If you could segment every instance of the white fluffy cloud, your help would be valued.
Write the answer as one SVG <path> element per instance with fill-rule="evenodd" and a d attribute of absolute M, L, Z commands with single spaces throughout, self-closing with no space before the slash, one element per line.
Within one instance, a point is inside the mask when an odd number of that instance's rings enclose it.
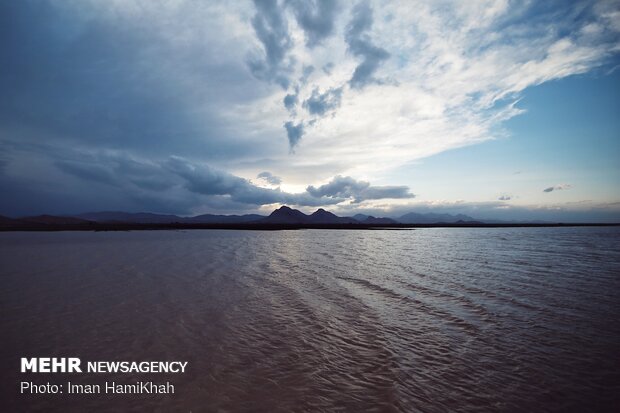
<path fill-rule="evenodd" d="M 336 17 L 337 26 L 332 36 L 324 40 L 324 46 L 308 49 L 303 42 L 303 30 L 290 18 L 290 37 L 296 40 L 289 57 L 298 62 L 297 71 L 310 64 L 331 64 L 329 72 L 314 70 L 305 83 L 292 83 L 288 91 L 300 102 L 311 102 L 331 90 L 339 90 L 338 99 L 329 106 L 329 116 L 307 104 L 290 113 L 280 104 L 285 94 L 276 88 L 256 106 L 246 105 L 241 113 L 255 120 L 262 119 L 265 130 L 277 136 L 284 120 L 289 125 L 303 125 L 303 133 L 295 134 L 295 156 L 275 157 L 290 165 L 316 164 L 337 162 L 342 166 L 340 172 L 362 177 L 446 150 L 495 138 L 502 134 L 502 122 L 521 113 L 517 103 L 521 92 L 526 88 L 551 80 L 586 72 L 606 62 L 618 49 L 618 2 L 574 2 L 545 9 L 534 2 L 515 3 L 504 0 L 466 1 L 363 2 L 364 8 L 357 6 L 345 7 Z M 360 20 L 360 10 L 365 11 L 362 40 L 368 55 L 350 48 L 352 27 Z M 367 76 L 375 81 L 354 88 L 351 81 L 367 60 L 378 56 Z"/>

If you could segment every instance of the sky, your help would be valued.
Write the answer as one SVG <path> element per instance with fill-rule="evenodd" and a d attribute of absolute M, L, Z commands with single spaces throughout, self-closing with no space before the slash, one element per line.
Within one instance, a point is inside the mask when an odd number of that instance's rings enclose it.
<path fill-rule="evenodd" d="M 109 210 L 195 215 L 205 213 L 267 213 L 284 204 L 309 212 L 322 207 L 343 216 L 361 212 L 394 217 L 410 212 L 464 213 L 482 219 L 620 222 L 620 1 L 517 1 L 501 0 L 453 1 L 340 1 L 264 0 L 228 2 L 188 0 L 24 0 L 0 3 L 0 214 L 14 217 L 38 214 L 70 214 Z"/>

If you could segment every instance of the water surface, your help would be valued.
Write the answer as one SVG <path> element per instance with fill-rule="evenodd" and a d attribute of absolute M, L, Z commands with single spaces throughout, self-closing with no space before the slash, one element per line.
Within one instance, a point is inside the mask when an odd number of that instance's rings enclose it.
<path fill-rule="evenodd" d="M 313 230 L 268 232 L 250 231 L 152 231 L 122 232 L 0 233 L 2 333 L 3 389 L 15 390 L 23 376 L 18 373 L 20 356 L 77 356 L 85 360 L 189 360 L 189 373 L 174 376 L 130 375 L 29 377 L 34 381 L 77 382 L 169 380 L 177 387 L 175 395 L 19 396 L 12 390 L 4 397 L 5 411 L 235 411 L 611 411 L 620 407 L 620 228 L 501 228 L 346 231 Z"/>

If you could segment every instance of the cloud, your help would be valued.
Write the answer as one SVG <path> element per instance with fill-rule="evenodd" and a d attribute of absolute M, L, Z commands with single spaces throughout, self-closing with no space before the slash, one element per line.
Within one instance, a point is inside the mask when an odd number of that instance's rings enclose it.
<path fill-rule="evenodd" d="M 512 196 L 508 195 L 503 195 L 498 198 L 499 201 L 508 201 L 512 199 Z"/>
<path fill-rule="evenodd" d="M 286 89 L 290 82 L 289 77 L 291 70 L 291 62 L 286 61 L 287 54 L 292 46 L 292 40 L 289 34 L 287 21 L 284 15 L 282 6 L 278 4 L 278 0 L 254 0 L 254 4 L 256 8 L 256 13 L 252 20 L 252 26 L 254 29 L 257 37 L 263 47 L 263 56 L 251 56 L 248 60 L 248 64 L 252 72 L 258 79 L 272 81 L 280 85 Z"/>
<path fill-rule="evenodd" d="M 279 177 L 275 176 L 271 173 L 267 171 L 266 171 L 259 173 L 257 176 L 257 178 L 261 179 L 273 185 L 279 185 L 282 183 L 282 179 Z"/>
<path fill-rule="evenodd" d="M 373 24 L 373 13 L 368 1 L 363 1 L 354 7 L 352 18 L 347 28 L 346 36 L 345 36 L 349 51 L 354 55 L 362 58 L 362 62 L 356 67 L 352 77 L 349 82 L 352 88 L 360 89 L 369 83 L 377 81 L 373 76 L 382 62 L 388 59 L 390 55 L 386 50 L 373 44 L 367 32 L 370 30 Z"/>
<path fill-rule="evenodd" d="M 161 165 L 144 160 L 135 159 L 123 153 L 106 151 L 97 153 L 78 151 L 68 148 L 58 148 L 43 146 L 39 148 L 34 148 L 26 154 L 19 153 L 19 160 L 28 166 L 28 173 L 7 177 L 0 176 L 0 191 L 12 194 L 10 198 L 5 198 L 0 204 L 0 208 L 7 214 L 17 216 L 46 213 L 63 214 L 102 210 L 123 210 L 131 212 L 139 211 L 184 214 L 204 205 L 204 201 L 181 187 L 179 178 L 162 169 Z M 11 175 L 19 165 L 12 163 L 8 165 Z"/>
<path fill-rule="evenodd" d="M 58 161 L 55 165 L 64 172 L 75 176 L 79 178 L 91 181 L 108 184 L 114 184 L 115 180 L 107 168 L 98 165 L 94 165 L 87 163 L 80 162 Z"/>
<path fill-rule="evenodd" d="M 68 151 L 64 154 L 65 160 L 54 162 L 54 166 L 63 172 L 89 183 L 104 184 L 131 192 L 142 191 L 163 192 L 177 184 L 176 180 L 165 172 L 158 163 L 149 162 L 138 160 L 126 155 L 112 152 L 95 153 L 75 152 Z"/>
<path fill-rule="evenodd" d="M 274 189 L 258 187 L 254 185 L 248 180 L 204 164 L 197 164 L 182 158 L 173 156 L 161 163 L 162 169 L 182 178 L 183 185 L 189 192 L 217 199 L 224 198 L 236 204 L 247 204 L 257 206 L 280 203 L 284 204 L 304 206 L 315 206 L 335 204 L 344 201 L 340 198 L 313 197 L 305 193 L 295 194 L 282 191 L 278 188 Z"/>
<path fill-rule="evenodd" d="M 268 159 L 295 167 L 338 159 L 345 174 L 352 168 L 365 168 L 360 172 L 367 176 L 388 164 L 390 168 L 461 146 L 483 142 L 501 135 L 502 122 L 522 112 L 513 104 L 523 89 L 546 81 L 589 71 L 612 58 L 618 37 L 609 10 L 603 10 L 600 3 L 585 8 L 582 3 L 561 8 L 536 6 L 536 2 L 519 4 L 490 0 L 485 8 L 477 3 L 448 2 L 446 7 L 422 2 L 413 8 L 399 2 L 359 5 L 341 2 L 342 13 L 335 18 L 333 35 L 323 38 L 321 46 L 308 49 L 292 8 L 287 2 L 225 3 L 178 1 L 161 3 L 129 1 L 125 2 L 46 2 L 45 11 L 28 2 L 2 2 L 3 29 L 8 34 L 0 37 L 0 48 L 7 54 L 0 68 L 0 88 L 6 96 L 0 105 L 0 122 L 3 139 L 56 142 L 92 150 L 114 148 L 142 156 L 162 157 L 172 153 L 230 165 L 240 161 Z M 281 86 L 275 79 L 282 75 L 289 83 L 304 76 L 304 67 L 328 68 L 329 74 L 317 69 L 298 93 L 289 89 L 288 94 L 298 97 L 298 104 L 310 98 L 315 87 L 324 92 L 349 82 L 364 59 L 350 51 L 346 36 L 363 39 L 390 52 L 392 58 L 381 62 L 381 77 L 399 82 L 350 91 L 344 87 L 337 116 L 322 119 L 312 127 L 313 138 L 291 160 L 281 130 L 284 121 L 308 126 L 311 115 L 307 112 L 283 119 Z M 248 68 L 247 53 L 253 54 L 249 60 L 265 70 L 267 83 L 258 80 Z M 584 29 L 594 24 L 601 30 Z"/>
<path fill-rule="evenodd" d="M 296 94 L 287 94 L 283 100 L 284 105 L 287 110 L 292 111 L 294 110 L 296 105 L 297 105 L 298 99 L 298 95 Z"/>
<path fill-rule="evenodd" d="M 0 67 L 0 88 L 6 97 L 0 104 L 0 134 L 5 142 L 32 143 L 45 142 L 90 150 L 113 148 L 146 156 L 174 153 L 186 156 L 197 154 L 226 161 L 249 152 L 265 154 L 269 149 L 261 141 L 271 139 L 272 134 L 248 137 L 245 125 L 227 120 L 231 108 L 261 97 L 260 85 L 248 71 L 244 61 L 247 46 L 254 34 L 249 23 L 246 35 L 233 33 L 235 10 L 215 10 L 213 5 L 191 8 L 191 13 L 181 15 L 171 4 L 143 4 L 134 16 L 131 1 L 123 2 L 57 2 L 44 0 L 39 7 L 31 2 L 3 2 L 0 6 L 1 25 L 0 48 L 7 60 Z M 256 147 L 250 149 L 250 139 Z M 225 49 L 227 53 L 214 53 Z"/>
<path fill-rule="evenodd" d="M 299 81 L 301 85 L 305 85 L 312 74 L 315 70 L 314 66 L 312 65 L 308 65 L 303 67 L 302 71 L 302 75 L 299 80 Z"/>
<path fill-rule="evenodd" d="M 177 156 L 155 161 L 134 158 L 118 152 L 103 152 L 93 153 L 67 150 L 63 153 L 64 161 L 53 161 L 47 166 L 49 159 L 42 158 L 33 163 L 45 168 L 43 173 L 61 185 L 56 184 L 50 193 L 47 185 L 24 181 L 7 180 L 5 176 L 0 175 L 0 188 L 14 194 L 10 200 L 3 202 L 2 209 L 5 214 L 15 210 L 28 213 L 57 213 L 80 212 L 107 209 L 168 213 L 193 214 L 223 209 L 226 213 L 253 210 L 265 205 L 284 204 L 301 207 L 314 207 L 334 205 L 347 201 L 358 202 L 362 200 L 403 196 L 399 187 L 374 187 L 363 181 L 351 191 L 324 191 L 324 194 L 306 191 L 295 193 L 255 185 L 249 180 L 204 163 L 200 163 Z M 256 176 L 273 185 L 280 185 L 282 179 L 264 170 Z M 63 175 L 71 176 L 72 180 L 63 179 Z"/>
<path fill-rule="evenodd" d="M 518 102 L 524 89 L 547 81 L 589 71 L 606 62 L 616 53 L 618 35 L 599 13 L 581 3 L 568 8 L 540 7 L 534 2 L 520 4 L 490 0 L 485 6 L 476 2 L 419 3 L 413 8 L 400 2 L 387 2 L 378 7 L 373 2 L 354 6 L 351 19 L 326 43 L 330 53 L 323 53 L 322 47 L 312 50 L 296 47 L 292 52 L 302 60 L 313 55 L 316 68 L 334 62 L 329 74 L 320 71 L 314 72 L 311 84 L 300 90 L 299 101 L 303 102 L 311 98 L 316 86 L 321 92 L 360 80 L 375 83 L 374 87 L 344 88 L 336 116 L 320 118 L 312 127 L 312 136 L 296 154 L 294 164 L 308 164 L 337 158 L 346 167 L 337 173 L 347 174 L 350 169 L 362 170 L 366 176 L 455 148 L 476 144 L 508 135 L 503 126 L 505 121 L 522 113 Z M 360 53 L 369 44 L 388 52 L 393 58 L 382 60 L 370 77 L 364 77 L 364 56 L 354 54 L 349 43 L 359 46 Z M 594 20 L 607 29 L 594 41 L 579 30 Z M 289 119 L 295 124 L 303 122 L 309 133 L 312 114 L 306 112 Z M 377 79 L 391 80 L 376 84 Z"/>
<path fill-rule="evenodd" d="M 248 204 L 232 201 L 230 195 L 206 195 L 187 190 L 187 179 L 161 166 L 171 153 L 250 178 L 265 170 L 275 170 L 291 188 L 304 188 L 337 175 L 366 176 L 403 176 L 399 167 L 452 149 L 480 143 L 504 136 L 503 122 L 522 113 L 519 102 L 524 90 L 546 82 L 605 68 L 617 60 L 619 33 L 617 2 L 599 1 L 561 3 L 509 2 L 504 0 L 421 2 L 378 1 L 358 4 L 339 2 L 340 11 L 324 17 L 317 12 L 328 3 L 307 4 L 288 0 L 247 2 L 147 1 L 44 1 L 0 1 L 0 49 L 4 55 L 0 70 L 0 157 L 2 193 L 13 194 L 0 202 L 0 210 L 33 210 L 35 204 L 74 211 L 103 208 L 177 212 L 210 207 L 248 208 Z M 320 95 L 344 86 L 341 96 L 331 103 Z M 317 110 L 290 110 L 307 101 Z M 299 146 L 304 133 L 313 137 Z M 282 131 L 285 120 L 288 139 L 284 139 Z M 283 97 L 290 95 L 284 108 Z"/>
<path fill-rule="evenodd" d="M 304 133 L 304 126 L 302 122 L 296 125 L 291 121 L 287 121 L 284 125 L 285 129 L 286 129 L 290 147 L 292 149 L 298 144 L 302 137 Z"/>
<path fill-rule="evenodd" d="M 213 168 L 207 165 L 198 165 L 178 157 L 171 157 L 164 163 L 164 167 L 184 179 L 186 188 L 190 191 L 204 195 L 228 196 L 234 202 L 257 205 L 264 205 L 277 203 L 302 206 L 335 205 L 349 200 L 356 203 L 368 200 L 414 198 L 407 186 L 371 186 L 369 182 L 357 181 L 350 177 L 335 176 L 329 183 L 316 188 L 310 185 L 304 193 L 289 193 L 276 189 L 257 187 L 247 180 Z M 263 178 L 267 175 L 275 179 L 271 174 L 265 172 L 260 174 Z"/>
<path fill-rule="evenodd" d="M 338 0 L 290 0 L 288 3 L 293 10 L 297 22 L 304 31 L 306 39 L 306 45 L 311 48 L 315 47 L 334 32 L 334 25 L 337 14 L 340 9 Z"/>
<path fill-rule="evenodd" d="M 339 107 L 341 103 L 343 87 L 331 88 L 320 94 L 318 87 L 314 89 L 310 97 L 303 102 L 303 107 L 312 115 L 324 116 L 329 111 L 333 110 Z"/>
<path fill-rule="evenodd" d="M 568 184 L 557 184 L 559 185 L 552 186 L 544 189 L 543 192 L 549 193 L 550 192 L 561 190 L 566 190 L 572 188 L 572 185 Z"/>
<path fill-rule="evenodd" d="M 168 170 L 184 179 L 186 186 L 190 191 L 207 195 L 227 195 L 237 191 L 238 189 L 250 186 L 248 181 L 225 172 L 212 168 L 207 165 L 197 166 L 180 157 L 172 156 L 162 165 Z"/>
<path fill-rule="evenodd" d="M 350 177 L 336 176 L 328 183 L 318 187 L 308 186 L 306 190 L 311 195 L 315 197 L 344 198 L 352 198 L 354 203 L 359 203 L 367 200 L 415 198 L 415 194 L 410 193 L 408 186 L 371 186 L 369 182 L 361 181 L 356 180 Z"/>

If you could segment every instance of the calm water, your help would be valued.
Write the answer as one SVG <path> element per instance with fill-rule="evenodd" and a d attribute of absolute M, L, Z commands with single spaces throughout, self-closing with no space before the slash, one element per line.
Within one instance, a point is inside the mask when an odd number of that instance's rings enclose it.
<path fill-rule="evenodd" d="M 424 229 L 412 231 L 172 231 L 89 233 L 0 233 L 3 387 L 3 411 L 270 411 L 611 411 L 620 409 L 620 228 L 523 228 L 519 229 Z M 27 356 L 77 356 L 85 360 L 189 360 L 189 372 L 183 375 L 55 375 L 47 377 L 20 375 L 18 359 Z M 105 381 L 169 380 L 177 387 L 175 395 L 19 396 L 13 391 L 24 378 L 38 382 L 101 383 Z"/>

